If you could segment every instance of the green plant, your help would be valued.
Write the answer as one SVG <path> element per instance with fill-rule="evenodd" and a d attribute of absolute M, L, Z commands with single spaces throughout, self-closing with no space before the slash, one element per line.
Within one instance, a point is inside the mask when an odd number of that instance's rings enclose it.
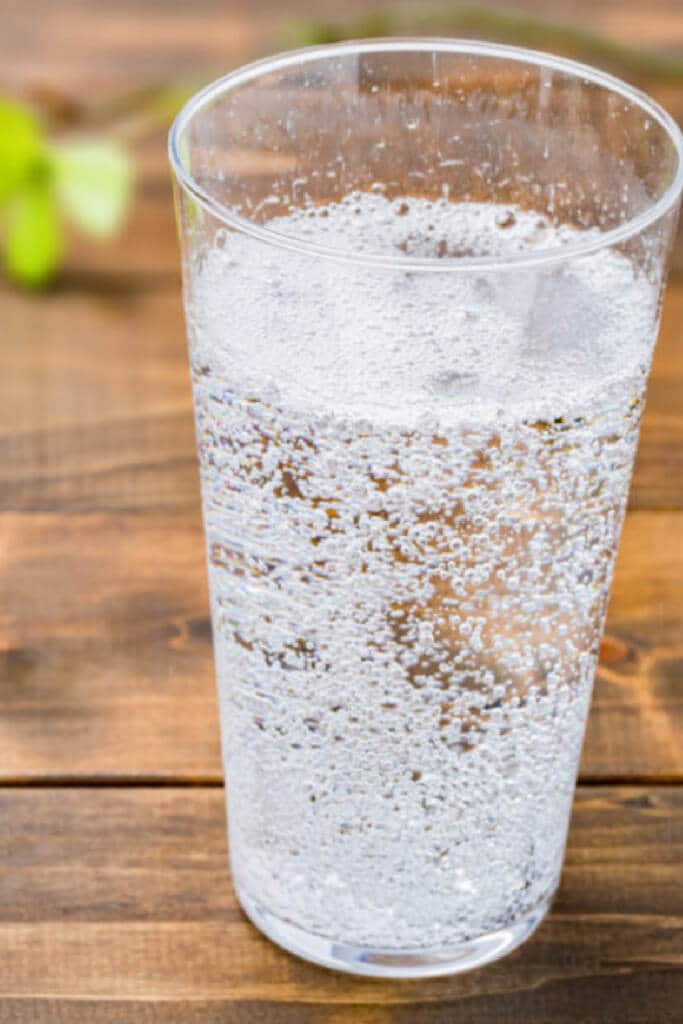
<path fill-rule="evenodd" d="M 65 224 L 69 222 L 91 236 L 109 238 L 121 225 L 129 207 L 133 191 L 131 162 L 119 139 L 128 145 L 167 128 L 174 115 L 203 82 L 199 81 L 139 85 L 121 95 L 75 101 L 52 86 L 38 99 L 52 125 L 79 129 L 82 134 L 70 138 L 48 134 L 43 121 L 26 106 L 0 97 L 0 252 L 10 278 L 27 287 L 40 288 L 55 278 L 65 254 Z M 412 34 L 435 34 L 474 36 L 557 51 L 605 67 L 640 83 L 664 83 L 677 86 L 683 83 L 683 58 L 623 45 L 580 26 L 551 22 L 522 11 L 479 4 L 452 2 L 417 3 L 410 0 L 374 12 L 329 21 L 312 18 L 286 22 L 279 35 L 279 45 L 308 45 L 350 38 Z"/>
<path fill-rule="evenodd" d="M 111 236 L 121 225 L 128 209 L 132 193 L 132 174 L 130 161 L 124 149 L 114 141 L 79 137 L 49 140 L 41 122 L 29 107 L 0 97 L 0 242 L 5 269 L 11 278 L 22 285 L 35 288 L 43 286 L 54 278 L 62 262 L 65 246 L 65 222 L 69 221 L 88 235 L 103 238 Z"/>
<path fill-rule="evenodd" d="M 624 77 L 679 84 L 683 82 L 683 59 L 649 50 L 641 46 L 624 45 L 588 28 L 577 25 L 552 21 L 518 10 L 471 3 L 414 3 L 409 2 L 365 14 L 338 19 L 303 18 L 290 20 L 287 25 L 288 42 L 295 47 L 337 42 L 347 39 L 414 34 L 440 34 L 448 36 L 472 36 L 539 49 L 551 50 L 611 69 Z"/>

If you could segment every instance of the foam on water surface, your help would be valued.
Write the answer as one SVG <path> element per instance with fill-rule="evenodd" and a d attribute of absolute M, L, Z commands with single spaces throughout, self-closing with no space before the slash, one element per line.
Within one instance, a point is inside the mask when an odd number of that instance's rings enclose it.
<path fill-rule="evenodd" d="M 287 404 L 408 426 L 427 413 L 446 423 L 500 413 L 543 418 L 574 397 L 578 401 L 622 376 L 626 366 L 635 372 L 648 366 L 653 300 L 647 286 L 637 282 L 630 262 L 613 253 L 598 253 L 539 274 L 534 268 L 513 273 L 398 273 L 287 252 L 250 239 L 229 236 L 223 251 L 216 249 L 209 255 L 200 279 L 207 297 L 198 296 L 192 312 L 200 320 L 194 333 L 197 358 L 206 349 L 214 368 L 227 379 L 237 378 L 258 391 L 268 384 L 273 398 L 281 394 Z M 556 249 L 588 234 L 568 227 L 552 228 L 537 214 L 486 204 L 395 200 L 370 194 L 317 210 L 301 211 L 270 223 L 282 234 L 343 251 L 389 257 L 515 256 L 524 251 Z"/>

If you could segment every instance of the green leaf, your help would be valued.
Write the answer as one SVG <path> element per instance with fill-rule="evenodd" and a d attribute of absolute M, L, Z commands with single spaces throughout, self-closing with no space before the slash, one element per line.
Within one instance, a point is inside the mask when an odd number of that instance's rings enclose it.
<path fill-rule="evenodd" d="M 63 251 L 62 231 L 56 199 L 51 189 L 45 184 L 31 183 L 18 193 L 8 206 L 4 234 L 4 258 L 7 272 L 22 284 L 33 287 L 39 287 L 53 278 L 59 266 Z"/>
<path fill-rule="evenodd" d="M 87 233 L 103 238 L 110 236 L 120 227 L 129 207 L 132 191 L 132 174 L 129 159 L 124 150 L 114 142 L 94 140 L 74 140 L 69 142 L 53 146 L 50 151 L 55 172 L 57 195 L 64 212 Z"/>
<path fill-rule="evenodd" d="M 0 97 L 0 206 L 4 205 L 15 191 L 30 177 L 34 168 L 41 163 L 44 157 L 45 145 L 40 125 L 32 113 L 22 105 Z"/>
<path fill-rule="evenodd" d="M 301 47 L 334 43 L 348 39 L 350 27 L 354 39 L 388 36 L 394 34 L 394 14 L 391 10 L 383 11 L 380 10 L 342 21 L 333 21 L 316 18 L 306 18 L 290 19 L 286 24 L 286 43 L 293 47 Z"/>

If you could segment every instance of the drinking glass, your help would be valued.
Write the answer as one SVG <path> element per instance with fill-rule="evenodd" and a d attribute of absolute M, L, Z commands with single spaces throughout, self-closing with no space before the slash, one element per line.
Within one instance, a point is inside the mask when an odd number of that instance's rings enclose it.
<path fill-rule="evenodd" d="M 646 96 L 602 72 L 548 55 L 468 40 L 397 39 L 354 42 L 287 53 L 231 73 L 192 98 L 171 131 L 207 551 L 234 885 L 244 912 L 273 941 L 317 963 L 356 973 L 401 977 L 452 973 L 486 963 L 519 945 L 543 919 L 558 884 L 582 740 L 639 428 L 682 180 L 680 133 L 670 117 Z"/>

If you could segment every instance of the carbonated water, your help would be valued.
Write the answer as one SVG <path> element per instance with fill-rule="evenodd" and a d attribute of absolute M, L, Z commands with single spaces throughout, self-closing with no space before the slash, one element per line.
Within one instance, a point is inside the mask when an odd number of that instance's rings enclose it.
<path fill-rule="evenodd" d="M 558 882 L 580 748 L 637 437 L 657 315 L 656 290 L 622 255 L 608 251 L 516 272 L 513 291 L 500 271 L 439 272 L 439 257 L 512 256 L 593 238 L 592 233 L 552 226 L 536 214 L 499 206 L 355 194 L 335 206 L 294 213 L 269 225 L 295 244 L 290 251 L 224 232 L 202 259 L 188 313 L 229 806 L 231 853 L 237 890 L 287 922 L 333 940 L 400 949 L 455 943 L 505 927 L 547 902 Z M 406 270 L 301 255 L 293 240 L 302 238 L 320 246 L 405 260 Z M 432 256 L 437 271 L 415 271 L 409 260 Z"/>

